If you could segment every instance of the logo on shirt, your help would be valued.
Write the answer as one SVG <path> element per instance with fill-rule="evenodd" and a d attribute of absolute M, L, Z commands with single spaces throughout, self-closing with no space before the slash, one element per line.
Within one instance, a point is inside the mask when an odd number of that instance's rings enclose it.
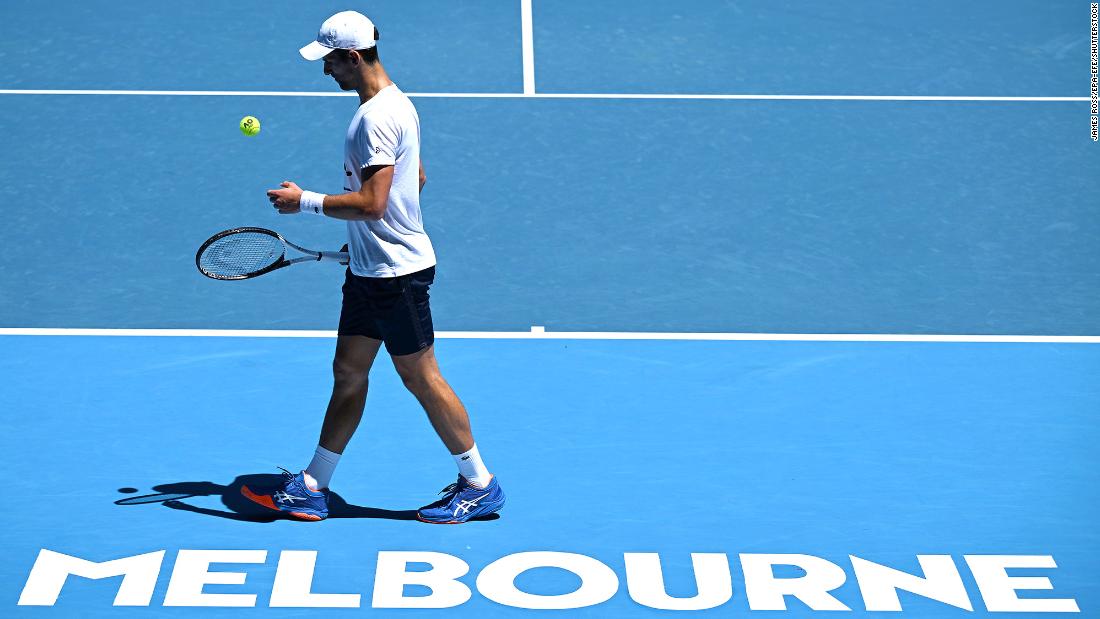
<path fill-rule="evenodd" d="M 379 154 L 381 151 L 381 150 L 380 146 L 376 146 L 375 148 L 374 146 L 374 152 L 375 154 Z"/>

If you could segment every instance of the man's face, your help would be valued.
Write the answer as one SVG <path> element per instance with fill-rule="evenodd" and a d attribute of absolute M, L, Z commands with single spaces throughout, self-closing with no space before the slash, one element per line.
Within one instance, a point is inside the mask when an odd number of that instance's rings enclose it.
<path fill-rule="evenodd" d="M 355 90 L 359 75 L 355 61 L 359 59 L 355 52 L 348 53 L 340 50 L 336 50 L 323 57 L 324 73 L 332 76 L 342 90 L 346 91 Z"/>

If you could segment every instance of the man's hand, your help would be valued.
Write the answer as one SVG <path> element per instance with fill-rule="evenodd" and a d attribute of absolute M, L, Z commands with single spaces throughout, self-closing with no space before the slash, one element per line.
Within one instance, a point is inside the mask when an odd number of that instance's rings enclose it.
<path fill-rule="evenodd" d="M 280 214 L 292 214 L 300 212 L 300 200 L 303 190 L 293 182 L 289 181 L 284 181 L 279 185 L 284 189 L 278 189 L 268 190 L 267 193 L 269 199 Z"/>

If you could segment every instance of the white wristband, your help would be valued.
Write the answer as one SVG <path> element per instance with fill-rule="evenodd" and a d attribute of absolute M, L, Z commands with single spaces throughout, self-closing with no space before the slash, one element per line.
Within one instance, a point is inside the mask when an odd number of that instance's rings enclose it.
<path fill-rule="evenodd" d="M 324 215 L 323 208 L 323 202 L 326 194 L 309 191 L 303 191 L 300 200 L 300 208 L 302 213 L 307 213 L 319 215 Z"/>

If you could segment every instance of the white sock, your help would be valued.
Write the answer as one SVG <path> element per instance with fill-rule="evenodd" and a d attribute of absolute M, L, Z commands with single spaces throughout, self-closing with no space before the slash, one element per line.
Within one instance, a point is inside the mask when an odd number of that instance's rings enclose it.
<path fill-rule="evenodd" d="M 307 468 L 304 470 L 306 483 L 314 489 L 321 489 L 328 488 L 335 469 L 339 461 L 341 454 L 330 451 L 319 445 L 318 446 L 312 460 Z"/>
<path fill-rule="evenodd" d="M 453 455 L 455 461 L 458 466 L 460 474 L 470 482 L 475 485 L 483 488 L 489 484 L 492 477 L 486 468 L 475 444 L 470 450 L 461 454 Z"/>

